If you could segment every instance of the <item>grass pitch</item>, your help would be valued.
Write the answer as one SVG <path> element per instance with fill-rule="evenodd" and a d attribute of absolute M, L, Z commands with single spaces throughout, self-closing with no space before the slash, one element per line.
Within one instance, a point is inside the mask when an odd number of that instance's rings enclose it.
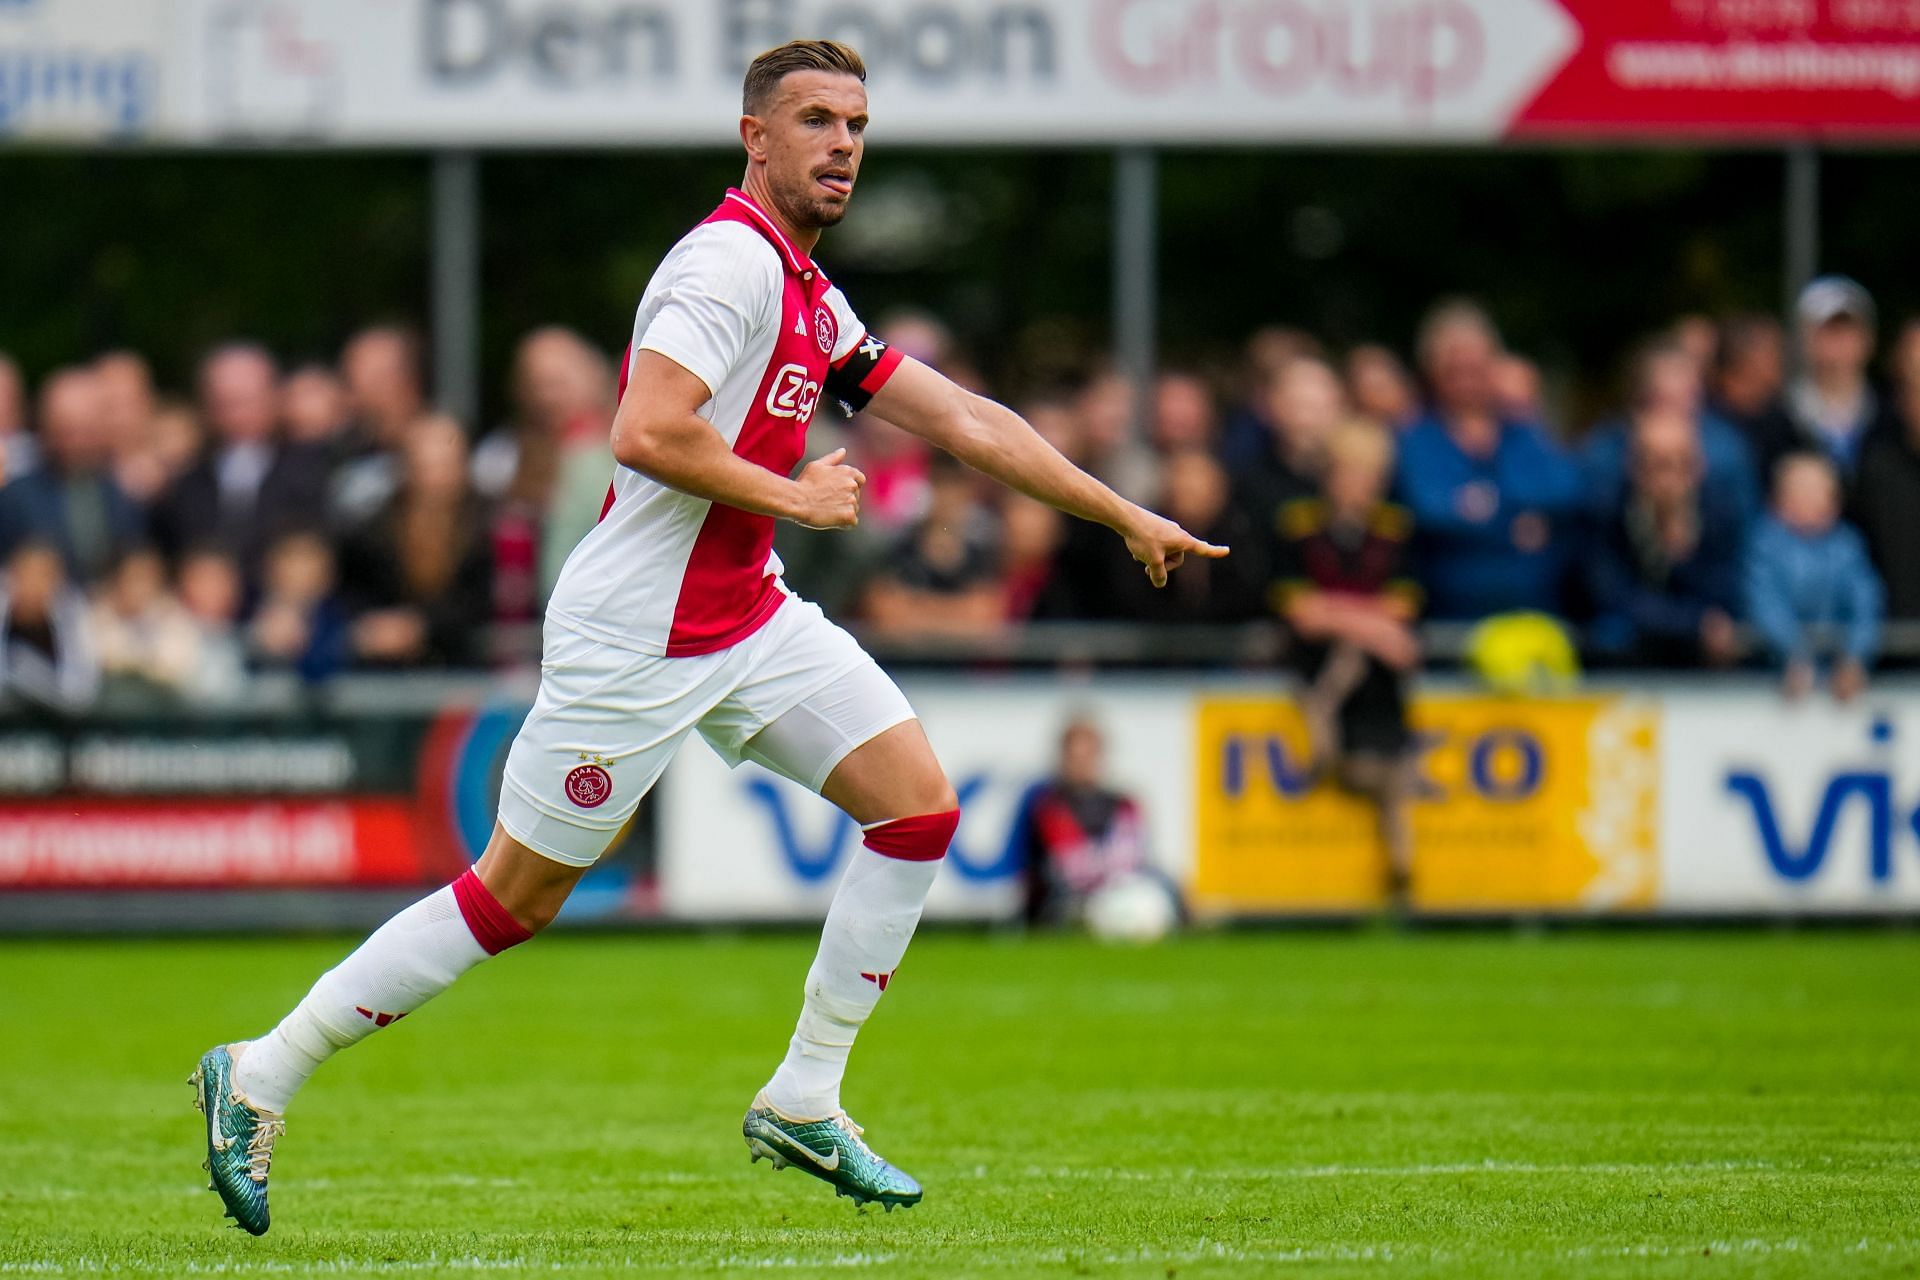
<path fill-rule="evenodd" d="M 1268 934 L 1196 938 L 1145 951 L 947 934 L 921 938 L 857 1051 L 846 1098 L 878 1149 L 924 1180 L 928 1198 L 913 1211 L 859 1213 L 802 1173 L 749 1165 L 737 1122 L 785 1044 L 811 937 L 552 937 L 484 966 L 427 1009 L 333 1062 L 298 1101 L 274 1171 L 274 1231 L 259 1241 L 225 1228 L 198 1167 L 205 1132 L 183 1080 L 206 1044 L 264 1030 L 348 944 L 345 940 L 4 944 L 0 961 L 0 1273 L 544 1275 L 709 1274 L 1461 1277 L 1868 1276 L 1916 1274 L 1920 1247 L 1920 936 L 1815 934 Z"/>

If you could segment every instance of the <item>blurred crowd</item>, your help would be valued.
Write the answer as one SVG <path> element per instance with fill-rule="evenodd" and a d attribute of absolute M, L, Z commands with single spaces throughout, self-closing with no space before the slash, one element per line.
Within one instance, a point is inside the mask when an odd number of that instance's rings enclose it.
<path fill-rule="evenodd" d="M 1164 368 L 1141 403 L 1132 380 L 1098 366 L 1022 389 L 986 387 L 949 332 L 925 314 L 891 315 L 875 327 L 898 348 L 1015 407 L 1064 455 L 1233 555 L 1187 565 L 1155 592 L 1113 536 L 987 482 L 871 415 L 816 418 L 812 449 L 845 446 L 869 478 L 859 530 L 844 536 L 783 527 L 778 544 L 794 587 L 872 635 L 899 640 L 985 636 L 1030 620 L 1286 624 L 1307 667 L 1351 696 L 1378 673 L 1405 673 L 1421 661 L 1416 622 L 1536 612 L 1570 623 L 1592 661 L 1677 668 L 1770 662 L 1796 694 L 1823 680 L 1842 698 L 1858 691 L 1877 658 L 1884 619 L 1920 619 L 1920 321 L 1887 327 L 1859 283 L 1829 276 L 1807 287 L 1788 326 L 1764 315 L 1683 316 L 1639 345 L 1615 409 L 1593 424 L 1566 421 L 1535 362 L 1507 348 L 1490 313 L 1465 299 L 1438 303 L 1407 342 L 1332 351 L 1310 334 L 1278 327 L 1253 334 L 1236 368 Z M 27 384 L 0 354 L 0 684 L 17 697 L 58 707 L 84 707 L 106 686 L 209 701 L 234 696 L 250 671 L 289 670 L 315 682 L 347 668 L 473 667 L 527 659 L 546 595 L 571 547 L 598 516 L 609 477 L 615 369 L 604 349 L 560 327 L 527 334 L 513 361 L 509 421 L 482 431 L 431 406 L 417 334 L 378 326 L 353 335 L 335 360 L 286 364 L 259 344 L 237 339 L 207 353 L 179 393 L 159 388 L 140 354 L 116 350 Z"/>

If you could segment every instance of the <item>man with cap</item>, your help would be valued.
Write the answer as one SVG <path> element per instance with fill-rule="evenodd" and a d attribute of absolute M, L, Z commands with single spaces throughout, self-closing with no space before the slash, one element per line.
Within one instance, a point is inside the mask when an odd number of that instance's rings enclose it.
<path fill-rule="evenodd" d="M 1871 297 L 1859 283 L 1845 276 L 1831 275 L 1816 278 L 1801 291 L 1795 309 L 1800 361 L 1777 411 L 1756 424 L 1755 448 L 1765 482 L 1781 457 L 1791 452 L 1812 451 L 1830 458 L 1842 476 L 1851 478 L 1865 442 L 1890 427 L 1886 398 L 1870 383 L 1867 372 L 1875 344 L 1876 311 Z"/>

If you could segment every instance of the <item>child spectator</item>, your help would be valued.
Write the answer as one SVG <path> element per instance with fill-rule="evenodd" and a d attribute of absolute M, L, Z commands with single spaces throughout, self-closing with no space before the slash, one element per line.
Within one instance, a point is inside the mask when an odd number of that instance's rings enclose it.
<path fill-rule="evenodd" d="M 246 652 L 239 631 L 244 585 L 237 560 L 215 547 L 202 547 L 189 550 L 178 567 L 177 590 L 179 601 L 199 633 L 201 669 L 194 682 L 197 697 L 225 701 L 234 698 L 244 689 Z"/>
<path fill-rule="evenodd" d="M 332 549 L 324 539 L 312 532 L 296 532 L 281 537 L 268 548 L 265 556 L 262 595 L 247 630 L 248 646 L 255 665 L 270 669 L 293 669 L 310 684 L 325 681 L 344 667 L 349 659 L 349 633 L 347 615 L 335 595 L 336 567 Z"/>
<path fill-rule="evenodd" d="M 1344 785 L 1369 798 L 1377 806 L 1382 842 L 1388 852 L 1389 892 L 1397 900 L 1404 896 L 1412 871 L 1412 841 L 1407 809 L 1412 782 L 1410 734 L 1406 714 L 1406 685 L 1421 656 L 1414 628 L 1420 592 L 1406 577 L 1409 515 L 1383 499 L 1393 470 L 1394 442 L 1383 427 L 1357 422 L 1344 425 L 1329 438 L 1322 496 L 1291 503 L 1281 514 L 1283 541 L 1273 591 L 1274 605 L 1295 640 L 1292 657 L 1307 685 L 1301 699 L 1317 769 L 1330 770 Z"/>
<path fill-rule="evenodd" d="M 108 680 L 148 691 L 179 694 L 191 691 L 200 669 L 200 632 L 189 614 L 169 590 L 165 562 L 155 550 L 142 548 L 124 554 L 96 594 L 90 609 L 90 622 L 101 672 Z"/>
<path fill-rule="evenodd" d="M 1736 617 L 1740 609 L 1742 559 L 1747 533 L 1740 493 L 1708 483 L 1708 466 L 1696 426 L 1690 418 L 1669 410 L 1642 413 L 1632 427 L 1626 490 L 1602 516 L 1588 559 L 1589 583 L 1596 614 L 1589 637 L 1597 653 L 1636 663 L 1667 666 L 1727 665 L 1739 657 Z"/>
<path fill-rule="evenodd" d="M 61 551 L 49 542 L 29 540 L 18 545 L 7 559 L 4 585 L 0 583 L 0 695 L 13 702 L 22 702 L 62 712 L 81 712 L 91 705 L 98 693 L 101 676 L 90 637 L 85 599 L 69 584 Z"/>
<path fill-rule="evenodd" d="M 345 385 L 332 368 L 323 363 L 313 362 L 298 366 L 283 381 L 280 396 L 280 415 L 287 441 L 294 444 L 320 446 L 330 452 L 348 427 L 349 415 Z"/>
<path fill-rule="evenodd" d="M 1784 670 L 1784 690 L 1791 699 L 1806 695 L 1814 684 L 1818 650 L 1816 628 L 1835 628 L 1838 633 L 1838 655 L 1832 667 L 1831 686 L 1835 697 L 1845 702 L 1861 692 L 1877 651 L 1883 606 L 1882 588 L 1858 531 L 1840 521 L 1839 481 L 1835 465 L 1821 453 L 1787 454 L 1778 468 L 1772 511 L 1758 521 L 1748 547 L 1745 573 L 1748 614 L 1775 662 Z"/>

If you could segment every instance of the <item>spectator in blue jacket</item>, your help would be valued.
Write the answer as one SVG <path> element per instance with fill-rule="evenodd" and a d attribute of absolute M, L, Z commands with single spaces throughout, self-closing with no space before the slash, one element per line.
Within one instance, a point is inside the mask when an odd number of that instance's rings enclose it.
<path fill-rule="evenodd" d="M 1839 520 L 1840 500 L 1838 473 L 1831 459 L 1816 453 L 1787 454 L 1778 468 L 1772 512 L 1758 521 L 1748 545 L 1745 580 L 1748 613 L 1773 659 L 1783 670 L 1786 695 L 1801 698 L 1813 687 L 1823 628 L 1835 631 L 1837 655 L 1832 667 L 1831 685 L 1836 698 L 1847 701 L 1864 689 L 1867 669 L 1877 655 L 1883 610 L 1883 590 L 1859 532 Z"/>
<path fill-rule="evenodd" d="M 1588 550 L 1589 587 L 1596 613 L 1589 636 L 1597 653 L 1641 665 L 1682 666 L 1731 664 L 1740 654 L 1735 616 L 1740 612 L 1742 560 L 1748 527 L 1736 495 L 1712 484 L 1699 433 L 1691 417 L 1670 411 L 1643 412 L 1633 423 L 1626 488 L 1598 525 Z"/>
<path fill-rule="evenodd" d="M 1501 416 L 1497 409 L 1493 372 L 1502 347 L 1489 317 L 1474 303 L 1445 303 L 1423 323 L 1419 344 L 1420 363 L 1432 389 L 1433 409 L 1407 432 L 1401 444 L 1395 500 L 1414 514 L 1416 575 L 1427 593 L 1429 616 L 1442 619 L 1474 619 L 1511 610 L 1561 611 L 1563 589 L 1576 535 L 1582 484 L 1575 464 L 1538 424 Z"/>
<path fill-rule="evenodd" d="M 1581 461 L 1592 509 L 1603 518 L 1615 511 L 1630 483 L 1629 443 L 1636 418 L 1651 414 L 1676 416 L 1688 423 L 1698 437 L 1706 487 L 1728 503 L 1743 532 L 1761 508 L 1761 483 L 1752 450 L 1740 429 L 1705 408 L 1704 375 L 1695 356 L 1670 338 L 1645 348 L 1635 359 L 1629 397 L 1629 415 L 1594 429 L 1582 450 Z"/>
<path fill-rule="evenodd" d="M 42 388 L 39 404 L 41 465 L 0 488 L 0 559 L 27 542 L 47 542 L 59 551 L 69 580 L 84 585 L 98 581 L 125 550 L 145 539 L 143 515 L 111 475 L 107 406 L 94 374 L 72 367 L 52 374 Z"/>

